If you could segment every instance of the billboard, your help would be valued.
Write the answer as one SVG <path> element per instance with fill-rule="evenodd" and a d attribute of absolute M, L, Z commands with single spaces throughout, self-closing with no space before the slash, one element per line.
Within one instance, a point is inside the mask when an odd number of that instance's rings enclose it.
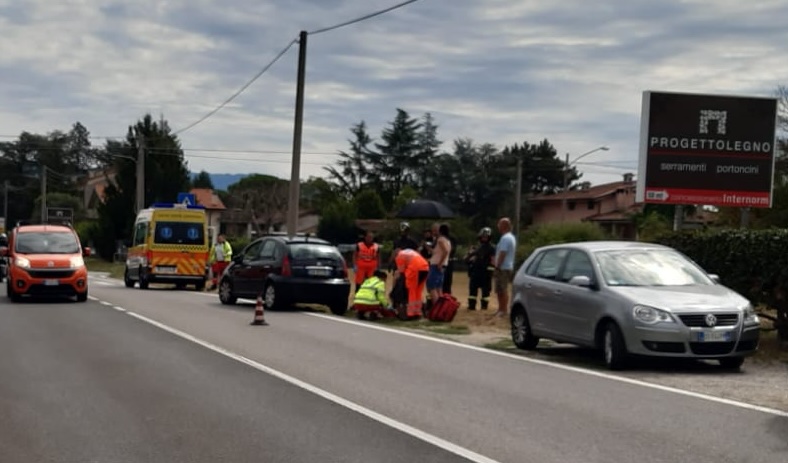
<path fill-rule="evenodd" d="M 777 98 L 765 98 L 691 94 L 646 91 L 643 95 L 637 201 L 643 203 L 676 204 L 695 204 L 734 207 L 771 207 L 777 119 Z"/>

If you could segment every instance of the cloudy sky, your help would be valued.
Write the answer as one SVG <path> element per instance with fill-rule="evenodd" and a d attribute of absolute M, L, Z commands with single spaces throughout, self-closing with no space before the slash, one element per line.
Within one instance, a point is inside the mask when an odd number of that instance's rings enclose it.
<path fill-rule="evenodd" d="M 448 150 L 457 136 L 502 145 L 548 138 L 562 154 L 578 155 L 604 144 L 611 148 L 584 158 L 585 179 L 595 183 L 618 180 L 623 172 L 636 170 L 641 94 L 645 89 L 771 96 L 779 84 L 787 84 L 788 0 L 422 0 L 377 18 L 309 38 L 302 175 L 324 175 L 321 166 L 331 163 L 337 151 L 346 148 L 350 125 L 365 119 L 376 136 L 398 106 L 415 115 L 433 112 Z M 144 113 L 164 114 L 175 131 L 190 124 L 232 95 L 303 30 L 312 31 L 396 4 L 397 0 L 0 0 L 0 136 L 65 129 L 80 120 L 96 136 L 119 136 Z M 297 45 L 224 110 L 181 135 L 191 170 L 218 173 L 266 173 L 289 178 L 297 54 Z"/>

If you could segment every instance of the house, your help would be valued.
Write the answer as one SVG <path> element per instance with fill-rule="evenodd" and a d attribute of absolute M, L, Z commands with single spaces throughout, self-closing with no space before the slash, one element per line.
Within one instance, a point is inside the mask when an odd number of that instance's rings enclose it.
<path fill-rule="evenodd" d="M 214 190 L 203 188 L 194 188 L 189 191 L 194 195 L 197 203 L 205 208 L 209 230 L 209 237 L 212 244 L 215 240 L 215 238 L 222 230 L 222 214 L 227 208 Z"/>
<path fill-rule="evenodd" d="M 256 217 L 256 223 L 250 211 L 238 208 L 224 210 L 221 215 L 221 222 L 225 233 L 230 236 L 252 238 L 258 236 L 258 229 L 262 233 L 287 233 L 287 229 L 286 225 L 287 219 L 286 211 L 276 213 L 268 220 L 261 216 Z M 318 230 L 320 215 L 308 210 L 301 210 L 299 213 L 297 233 L 305 233 L 316 234 Z"/>
<path fill-rule="evenodd" d="M 632 216 L 641 211 L 641 206 L 635 203 L 635 192 L 636 184 L 633 173 L 624 174 L 622 181 L 593 186 L 588 182 L 581 183 L 577 189 L 552 194 L 540 195 L 530 198 L 532 209 L 532 221 L 533 225 L 574 222 L 593 222 L 598 224 L 609 233 L 622 239 L 636 239 L 637 230 Z"/>

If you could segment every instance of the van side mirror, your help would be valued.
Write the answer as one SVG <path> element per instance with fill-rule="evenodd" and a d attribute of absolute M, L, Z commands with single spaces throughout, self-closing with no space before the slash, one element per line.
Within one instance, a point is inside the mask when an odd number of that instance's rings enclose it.
<path fill-rule="evenodd" d="M 721 282 L 720 276 L 716 274 L 710 274 L 708 275 L 715 283 L 720 284 Z"/>
<path fill-rule="evenodd" d="M 89 247 L 84 247 L 83 250 L 83 257 L 90 257 L 91 255 L 91 248 Z"/>
<path fill-rule="evenodd" d="M 582 275 L 572 277 L 569 281 L 568 284 L 575 286 L 581 287 L 585 287 L 591 289 L 597 289 L 597 285 L 594 284 L 588 276 Z"/>

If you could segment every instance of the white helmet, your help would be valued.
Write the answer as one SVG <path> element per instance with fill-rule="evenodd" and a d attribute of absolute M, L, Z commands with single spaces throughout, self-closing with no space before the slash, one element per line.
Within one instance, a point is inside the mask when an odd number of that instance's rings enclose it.
<path fill-rule="evenodd" d="M 410 224 L 407 222 L 401 222 L 399 226 L 401 232 L 403 232 L 410 229 Z"/>
<path fill-rule="evenodd" d="M 7 237 L 6 233 L 0 233 L 0 239 L 7 239 Z"/>

